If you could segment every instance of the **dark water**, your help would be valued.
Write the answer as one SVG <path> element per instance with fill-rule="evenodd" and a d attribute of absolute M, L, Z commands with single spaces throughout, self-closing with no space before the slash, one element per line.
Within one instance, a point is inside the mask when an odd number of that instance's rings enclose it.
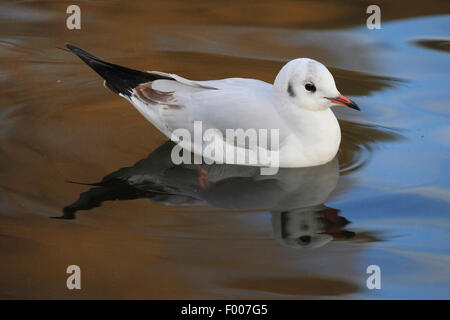
<path fill-rule="evenodd" d="M 293 1 L 256 3 L 175 1 L 128 2 L 126 6 L 116 1 L 82 1 L 82 30 L 71 31 L 65 28 L 66 10 L 71 1 L 1 2 L 0 7 L 0 298 L 286 298 L 323 297 L 356 298 L 450 298 L 450 192 L 449 161 L 450 133 L 449 76 L 450 6 L 448 1 L 381 1 L 382 30 L 368 30 L 365 25 L 367 2 Z M 272 81 L 282 65 L 295 57 L 311 57 L 329 66 L 342 93 L 351 96 L 361 107 L 362 113 L 336 108 L 344 136 L 337 159 L 326 165 L 308 169 L 283 169 L 275 176 L 263 179 L 251 168 L 228 166 L 205 166 L 211 180 L 207 189 L 200 186 L 196 166 L 175 167 L 167 160 L 170 143 L 126 102 L 103 88 L 99 77 L 73 55 L 58 49 L 68 41 L 113 62 L 138 69 L 166 71 L 201 80 L 238 76 Z M 66 290 L 66 268 L 73 263 L 82 269 L 82 291 Z M 382 274 L 382 290 L 371 290 L 366 288 L 366 267 L 378 264 Z M 102 182 L 94 187 L 66 182 Z M 61 216 L 77 218 L 72 220 L 50 219 Z"/>

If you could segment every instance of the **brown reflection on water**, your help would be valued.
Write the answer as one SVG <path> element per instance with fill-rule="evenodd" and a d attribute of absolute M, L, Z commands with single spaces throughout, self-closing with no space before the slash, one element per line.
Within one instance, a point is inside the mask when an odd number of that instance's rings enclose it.
<path fill-rule="evenodd" d="M 103 88 L 98 77 L 74 57 L 57 48 L 70 41 L 108 60 L 139 69 L 157 69 L 180 74 L 188 78 L 205 79 L 237 76 L 257 78 L 272 82 L 283 62 L 299 51 L 301 56 L 321 57 L 339 67 L 331 68 L 341 92 L 351 95 L 364 95 L 390 88 L 397 80 L 366 73 L 375 67 L 362 47 L 358 60 L 364 71 L 346 70 L 338 54 L 326 42 L 310 46 L 275 44 L 271 52 L 270 43 L 258 41 L 269 30 L 246 36 L 249 56 L 236 56 L 191 50 L 153 50 L 161 42 L 154 34 L 174 35 L 164 29 L 166 25 L 203 27 L 214 37 L 217 24 L 237 28 L 277 28 L 289 35 L 296 29 L 336 29 L 362 24 L 366 5 L 351 0 L 342 4 L 326 1 L 318 3 L 308 1 L 255 3 L 244 5 L 237 2 L 211 2 L 205 3 L 156 1 L 121 4 L 116 1 L 81 2 L 83 17 L 82 31 L 70 31 L 65 28 L 66 8 L 71 1 L 41 1 L 0 4 L 0 97 L 0 221 L 0 298 L 292 298 L 314 296 L 340 296 L 357 292 L 362 284 L 354 282 L 355 264 L 366 246 L 331 242 L 319 249 L 299 251 L 274 240 L 270 217 L 259 214 L 268 207 L 226 210 L 204 202 L 199 206 L 167 206 L 161 203 L 150 203 L 145 194 L 130 201 L 106 201 L 94 210 L 79 213 L 76 220 L 57 220 L 48 218 L 61 215 L 61 210 L 90 188 L 65 182 L 69 180 L 84 182 L 100 181 L 105 175 L 144 159 L 165 142 L 165 138 L 129 105 Z M 345 173 L 359 169 L 365 162 L 375 144 L 398 139 L 399 135 L 387 129 L 342 120 L 343 141 L 339 155 L 339 163 L 342 174 L 334 194 L 343 193 L 353 182 Z M 441 12 L 450 6 L 448 1 L 431 1 L 424 5 L 408 1 L 385 1 L 383 15 L 386 20 Z M 82 291 L 75 292 L 65 289 L 66 266 L 77 263 L 82 269 Z M 280 60 L 257 58 L 254 53 L 269 52 Z M 358 233 L 355 238 L 372 238 Z M 185 43 L 175 41 L 175 49 Z M 314 205 L 325 204 L 326 198 Z"/>

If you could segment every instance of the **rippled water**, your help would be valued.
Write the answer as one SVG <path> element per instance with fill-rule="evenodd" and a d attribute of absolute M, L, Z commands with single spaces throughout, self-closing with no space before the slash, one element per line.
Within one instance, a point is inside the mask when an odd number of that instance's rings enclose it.
<path fill-rule="evenodd" d="M 82 29 L 74 32 L 65 28 L 66 10 L 71 1 L 1 2 L 0 8 L 0 298 L 291 298 L 314 297 L 367 298 L 450 298 L 450 181 L 449 177 L 450 115 L 449 95 L 450 6 L 448 1 L 382 1 L 382 30 L 368 30 L 365 26 L 367 4 L 349 1 L 344 3 L 291 1 L 242 4 L 238 2 L 152 2 L 82 1 Z M 344 136 L 338 158 L 326 165 L 308 169 L 283 169 L 275 176 L 262 179 L 253 169 L 230 166 L 205 166 L 212 181 L 207 189 L 200 187 L 195 166 L 174 167 L 168 159 L 169 142 L 125 101 L 103 88 L 101 79 L 74 56 L 60 49 L 68 41 L 109 61 L 142 70 L 162 70 L 201 80 L 238 76 L 256 78 L 272 82 L 280 67 L 291 59 L 303 56 L 319 60 L 330 68 L 342 93 L 351 96 L 361 107 L 362 113 L 336 108 Z M 77 263 L 82 268 L 82 291 L 66 290 L 66 266 Z M 382 271 L 382 290 L 368 290 L 366 268 L 375 263 Z M 77 218 L 72 220 L 50 219 L 61 216 Z M 91 186 L 67 182 L 101 183 Z"/>

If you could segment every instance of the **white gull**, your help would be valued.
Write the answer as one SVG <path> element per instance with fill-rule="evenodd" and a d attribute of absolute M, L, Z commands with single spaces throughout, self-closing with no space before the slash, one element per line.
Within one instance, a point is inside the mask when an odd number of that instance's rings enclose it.
<path fill-rule="evenodd" d="M 267 148 L 269 152 L 277 152 L 280 167 L 306 167 L 324 164 L 332 160 L 338 151 L 341 139 L 340 125 L 330 107 L 337 104 L 359 110 L 357 105 L 337 90 L 333 76 L 323 64 L 309 58 L 301 58 L 290 61 L 279 72 L 273 85 L 260 80 L 241 78 L 234 78 L 206 81 L 192 81 L 173 74 L 156 71 L 143 72 L 108 63 L 77 47 L 67 44 L 67 48 L 77 55 L 95 71 L 104 78 L 106 87 L 130 101 L 141 114 L 165 135 L 175 141 L 180 142 L 172 133 L 181 128 L 188 130 L 194 137 L 194 121 L 201 121 L 203 130 L 214 129 L 224 134 L 227 129 L 258 129 L 279 130 L 279 143 L 273 147 L 269 145 L 259 145 L 260 141 L 254 146 L 240 145 L 233 141 L 226 141 L 225 134 L 221 135 L 224 145 L 228 144 L 234 152 L 244 151 L 258 153 L 259 148 Z M 195 154 L 196 148 L 181 144 Z"/>

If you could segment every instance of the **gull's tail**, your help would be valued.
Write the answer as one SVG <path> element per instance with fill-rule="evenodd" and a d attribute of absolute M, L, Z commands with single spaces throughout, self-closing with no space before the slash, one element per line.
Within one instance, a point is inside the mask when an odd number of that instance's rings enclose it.
<path fill-rule="evenodd" d="M 105 80 L 105 86 L 115 93 L 130 96 L 133 89 L 137 87 L 139 84 L 160 79 L 167 79 L 172 80 L 172 78 L 165 76 L 131 69 L 110 63 L 106 62 L 83 50 L 71 44 L 66 44 L 66 47 L 75 54 L 88 65 Z"/>

